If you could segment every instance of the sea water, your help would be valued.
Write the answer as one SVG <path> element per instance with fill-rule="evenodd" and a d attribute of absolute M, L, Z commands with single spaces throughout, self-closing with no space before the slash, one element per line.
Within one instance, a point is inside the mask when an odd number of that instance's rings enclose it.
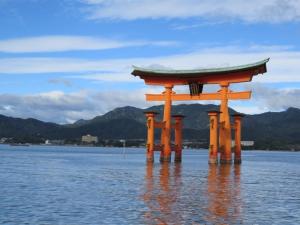
<path fill-rule="evenodd" d="M 0 145 L 0 224 L 119 224 L 261 224 L 300 224 L 300 153 L 295 152 L 251 151 L 243 152 L 243 161 L 241 165 L 209 166 L 207 150 L 183 150 L 183 163 L 159 164 L 157 154 L 155 164 L 146 164 L 145 159 L 145 150 L 128 148 L 110 148 L 31 146 L 29 147 Z"/>

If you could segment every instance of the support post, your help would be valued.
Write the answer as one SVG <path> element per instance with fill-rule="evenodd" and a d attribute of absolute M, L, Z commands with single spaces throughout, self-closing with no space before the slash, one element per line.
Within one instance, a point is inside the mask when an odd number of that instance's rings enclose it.
<path fill-rule="evenodd" d="M 159 113 L 153 112 L 145 112 L 145 114 L 147 118 L 147 154 L 146 158 L 147 162 L 154 162 L 154 131 L 155 119 L 155 115 Z"/>
<path fill-rule="evenodd" d="M 175 157 L 174 161 L 177 162 L 181 162 L 182 160 L 182 131 L 183 123 L 182 121 L 184 117 L 183 115 L 175 115 L 171 116 L 175 119 Z"/>
<path fill-rule="evenodd" d="M 231 129 L 230 118 L 228 108 L 228 95 L 229 91 L 228 90 L 229 84 L 227 83 L 222 83 L 220 92 L 222 96 L 221 104 L 220 109 L 221 114 L 220 115 L 220 136 L 219 140 L 221 153 L 220 162 L 222 164 L 229 164 L 232 162 L 231 149 Z"/>
<path fill-rule="evenodd" d="M 171 108 L 172 102 L 171 98 L 173 85 L 167 84 L 169 85 L 165 85 L 165 89 L 164 93 L 165 97 L 164 114 L 163 117 L 164 127 L 162 133 L 163 144 L 163 148 L 161 152 L 160 161 L 163 162 L 170 162 L 171 160 L 171 148 L 170 144 L 171 128 Z"/>
<path fill-rule="evenodd" d="M 217 164 L 218 162 L 218 117 L 220 113 L 219 111 L 210 111 L 208 112 L 210 124 L 210 135 L 209 154 L 209 159 L 208 163 L 211 164 Z"/>
<path fill-rule="evenodd" d="M 160 144 L 163 150 L 164 142 L 164 134 L 165 128 L 164 130 L 165 124 L 162 120 L 162 125 L 163 123 L 161 130 L 161 139 Z M 161 153 L 161 156 L 160 157 L 164 156 L 163 155 L 162 151 Z"/>
<path fill-rule="evenodd" d="M 235 137 L 235 144 L 234 159 L 234 163 L 237 164 L 241 164 L 241 120 L 243 116 L 242 114 L 235 114 L 233 115 L 234 119 Z"/>

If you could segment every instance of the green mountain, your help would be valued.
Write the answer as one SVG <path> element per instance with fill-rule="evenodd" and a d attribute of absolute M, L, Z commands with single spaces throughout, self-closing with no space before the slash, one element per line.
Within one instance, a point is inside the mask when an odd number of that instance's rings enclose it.
<path fill-rule="evenodd" d="M 138 108 L 127 106 L 128 107 L 117 108 L 101 116 L 98 116 L 90 120 L 79 120 L 73 124 L 61 125 L 43 122 L 35 119 L 23 119 L 8 117 L 0 115 L 0 137 L 12 138 L 16 141 L 25 142 L 40 142 L 46 139 L 64 139 L 68 141 L 75 140 L 79 140 L 82 135 L 90 134 L 99 137 L 99 139 L 144 139 L 146 136 L 146 131 L 144 111 L 155 111 L 160 113 L 158 119 L 162 117 L 163 106 L 153 106 L 144 110 Z M 253 140 L 256 144 L 255 148 L 268 149 L 285 149 L 300 148 L 300 109 L 294 108 L 290 108 L 282 112 L 270 112 L 254 115 L 247 115 L 243 118 L 242 129 L 243 140 Z M 207 113 L 210 110 L 217 110 L 219 107 L 215 105 L 209 105 L 193 104 L 189 105 L 184 104 L 172 106 L 172 114 L 185 114 L 183 135 L 185 140 L 204 140 L 208 141 L 209 133 L 209 123 Z M 235 113 L 234 109 L 230 109 L 230 113 Z M 159 131 L 155 135 L 159 138 Z"/>

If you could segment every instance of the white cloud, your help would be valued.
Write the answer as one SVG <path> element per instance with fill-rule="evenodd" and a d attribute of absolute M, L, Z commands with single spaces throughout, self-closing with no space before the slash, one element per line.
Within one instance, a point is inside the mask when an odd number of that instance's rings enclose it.
<path fill-rule="evenodd" d="M 179 30 L 194 29 L 204 27 L 216 25 L 220 25 L 225 23 L 221 21 L 215 22 L 209 22 L 205 21 L 207 22 L 190 23 L 186 24 L 187 23 L 181 24 L 174 24 L 171 26 L 173 30 Z"/>
<path fill-rule="evenodd" d="M 127 61 L 125 60 L 89 60 L 85 59 L 63 58 L 50 58 L 44 57 L 24 58 L 18 57 L 20 58 L 6 58 L 0 59 L 0 73 L 20 74 L 37 73 L 63 73 L 78 72 L 101 71 L 109 71 L 110 69 L 118 67 L 118 69 L 122 68 L 123 70 L 125 65 L 128 67 L 130 67 L 124 63 Z M 120 64 L 117 63 L 120 62 Z"/>
<path fill-rule="evenodd" d="M 140 80 L 134 78 L 134 77 L 124 73 L 115 73 L 109 72 L 107 73 L 91 74 L 72 76 L 68 76 L 68 78 L 72 78 L 79 79 L 89 80 L 97 82 L 140 82 Z"/>
<path fill-rule="evenodd" d="M 252 84 L 247 84 L 246 87 L 250 87 L 253 93 L 252 99 L 252 103 L 253 103 L 258 107 L 264 111 L 277 111 L 284 110 L 290 107 L 293 107 L 300 108 L 300 87 L 298 88 L 274 88 L 266 87 L 265 85 L 261 84 L 254 83 Z"/>
<path fill-rule="evenodd" d="M 251 115 L 255 114 L 259 114 L 267 111 L 269 110 L 267 108 L 263 108 L 259 106 L 251 105 L 246 106 L 233 104 L 230 104 L 231 109 L 232 108 L 236 111 L 240 113 L 251 114 Z"/>
<path fill-rule="evenodd" d="M 222 48 L 215 48 L 205 49 L 185 54 L 181 54 L 159 57 L 137 58 L 112 59 L 108 60 L 96 60 L 64 58 L 6 58 L 0 59 L 0 74 L 24 74 L 57 73 L 83 73 L 87 75 L 80 76 L 84 79 L 108 81 L 138 81 L 140 78 L 131 77 L 132 65 L 145 66 L 153 65 L 161 67 L 184 69 L 231 66 L 250 63 L 266 58 L 271 57 L 270 61 L 267 65 L 268 69 L 267 73 L 263 75 L 255 76 L 254 81 L 266 83 L 279 82 L 300 82 L 300 63 L 300 52 L 292 50 L 290 46 L 252 46 L 243 48 L 236 46 L 229 46 Z"/>
<path fill-rule="evenodd" d="M 253 0 L 251 1 L 239 0 L 169 0 L 107 0 L 82 0 L 87 6 L 88 17 L 91 19 L 113 19 L 130 20 L 143 19 L 174 18 L 187 18 L 196 17 L 208 20 L 226 21 L 231 20 L 239 20 L 252 23 L 259 22 L 268 22 L 275 23 L 300 20 L 300 0 Z"/>
<path fill-rule="evenodd" d="M 253 82 L 255 83 L 250 83 L 239 85 L 239 90 L 252 90 L 252 96 L 250 100 L 230 101 L 229 104 L 232 108 L 239 112 L 249 114 L 257 114 L 270 111 L 275 112 L 286 110 L 290 107 L 300 108 L 300 88 L 293 87 L 285 88 L 274 87 L 260 83 Z"/>
<path fill-rule="evenodd" d="M 6 94 L 0 94 L 0 114 L 16 117 L 25 118 L 34 118 L 46 121 L 60 123 L 70 123 L 80 119 L 89 119 L 107 112 L 115 108 L 130 105 L 138 107 L 145 107 L 151 105 L 145 101 L 144 96 L 145 90 L 135 90 L 131 92 L 113 90 L 115 91 L 105 91 L 99 92 L 81 91 L 70 93 L 65 93 L 61 91 L 55 91 L 28 95 Z"/>
<path fill-rule="evenodd" d="M 113 40 L 104 38 L 84 36 L 41 36 L 39 37 L 32 37 L 12 39 L 0 40 L 0 52 L 13 53 L 26 53 L 49 52 L 77 51 L 84 50 L 100 50 L 120 48 L 128 47 L 141 46 L 153 45 L 154 46 L 166 46 L 175 45 L 178 43 L 171 41 L 138 41 L 140 40 L 132 41 L 127 41 Z"/>
<path fill-rule="evenodd" d="M 77 92 L 67 93 L 60 91 L 55 91 L 28 95 L 6 94 L 0 94 L 0 114 L 16 117 L 25 118 L 36 118 L 45 121 L 60 123 L 70 123 L 80 119 L 90 119 L 96 116 L 101 115 L 117 107 L 132 106 L 143 108 L 157 104 L 163 104 L 160 102 L 146 102 L 144 93 L 160 93 L 163 88 L 146 88 L 144 89 L 133 89 L 129 91 L 114 90 L 110 90 L 95 92 L 82 90 Z M 300 108 L 300 89 L 281 89 L 269 88 L 260 84 L 252 84 L 246 87 L 253 90 L 253 96 L 251 101 L 247 101 L 247 105 L 237 104 L 236 101 L 230 101 L 230 106 L 236 110 L 243 113 L 252 114 L 260 113 L 268 111 L 280 111 L 292 107 L 296 107 Z M 201 101 L 200 104 L 219 104 L 219 101 Z M 179 93 L 183 90 L 180 88 L 176 90 Z M 174 102 L 174 104 L 180 104 L 185 102 Z M 192 102 L 186 102 L 188 105 Z"/>
<path fill-rule="evenodd" d="M 72 87 L 73 85 L 73 84 L 69 79 L 59 78 L 51 78 L 53 79 L 49 79 L 48 82 L 48 83 L 53 84 L 61 84 L 67 87 Z"/>

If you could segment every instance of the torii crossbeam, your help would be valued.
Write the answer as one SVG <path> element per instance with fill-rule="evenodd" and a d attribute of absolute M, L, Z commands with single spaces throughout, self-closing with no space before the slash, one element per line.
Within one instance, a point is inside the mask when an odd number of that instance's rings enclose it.
<path fill-rule="evenodd" d="M 138 67 L 134 67 L 132 75 L 137 76 L 144 80 L 146 85 L 157 85 L 165 87 L 165 91 L 160 94 L 146 94 L 146 101 L 165 101 L 164 110 L 161 143 L 163 147 L 160 159 L 162 161 L 170 162 L 171 158 L 171 153 L 170 134 L 172 126 L 171 119 L 171 109 L 172 101 L 209 100 L 221 100 L 219 122 L 220 126 L 219 137 L 219 142 L 218 146 L 221 153 L 220 163 L 231 163 L 232 159 L 231 154 L 231 129 L 230 118 L 228 110 L 228 100 L 234 100 L 251 99 L 251 91 L 233 92 L 229 89 L 230 83 L 235 83 L 248 82 L 252 80 L 253 76 L 267 72 L 266 64 L 270 59 L 266 59 L 255 63 L 233 67 L 190 70 L 171 70 L 151 69 Z M 171 90 L 176 85 L 189 85 L 190 90 L 190 94 L 177 94 Z M 202 93 L 203 86 L 207 84 L 217 84 L 221 87 L 219 91 L 215 93 Z"/>

